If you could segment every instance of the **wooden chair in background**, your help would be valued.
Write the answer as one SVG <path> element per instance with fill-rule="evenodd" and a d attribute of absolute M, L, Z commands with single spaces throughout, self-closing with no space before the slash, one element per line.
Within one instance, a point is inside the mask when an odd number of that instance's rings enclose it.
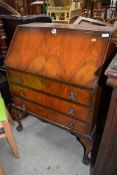
<path fill-rule="evenodd" d="M 92 15 L 92 19 L 94 19 L 100 21 L 105 22 L 104 15 L 105 17 L 103 9 L 94 9 Z"/>
<path fill-rule="evenodd" d="M 102 13 L 102 9 L 93 9 L 92 15 L 93 17 L 98 16 L 102 17 L 103 19 L 104 17 L 104 15 Z"/>
<path fill-rule="evenodd" d="M 91 12 L 88 10 L 83 10 L 80 15 L 80 16 L 90 18 L 91 16 Z"/>
<path fill-rule="evenodd" d="M 107 22 L 112 24 L 113 25 L 117 20 L 117 18 L 113 18 L 107 21 Z"/>
<path fill-rule="evenodd" d="M 105 19 L 99 16 L 95 16 L 91 18 L 93 19 L 105 22 Z"/>
<path fill-rule="evenodd" d="M 12 131 L 10 127 L 10 125 L 8 119 L 11 121 L 11 117 L 8 111 L 5 106 L 4 101 L 0 93 L 0 130 L 1 128 L 3 132 L 0 133 L 0 139 L 4 138 L 8 138 L 7 139 L 14 153 L 16 158 L 19 158 L 19 152 L 16 145 L 13 135 Z"/>
<path fill-rule="evenodd" d="M 117 26 L 117 21 L 115 21 L 113 25 L 113 26 Z"/>
<path fill-rule="evenodd" d="M 61 22 L 70 23 L 70 20 L 76 16 L 80 16 L 79 15 L 81 11 L 80 5 L 78 1 L 76 0 L 75 1 L 71 0 L 49 0 L 50 7 L 49 5 L 48 8 L 48 15 L 51 16 L 54 22 Z"/>

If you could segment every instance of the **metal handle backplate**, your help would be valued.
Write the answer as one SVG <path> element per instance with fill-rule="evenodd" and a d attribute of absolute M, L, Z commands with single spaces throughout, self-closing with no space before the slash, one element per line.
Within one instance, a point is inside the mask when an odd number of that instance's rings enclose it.
<path fill-rule="evenodd" d="M 20 96 L 25 97 L 25 95 L 23 91 L 20 91 Z"/>
<path fill-rule="evenodd" d="M 71 123 L 68 123 L 68 127 L 71 129 L 74 129 L 75 128 L 75 124 L 73 122 L 69 122 Z"/>
<path fill-rule="evenodd" d="M 16 80 L 16 83 L 22 84 L 23 82 L 23 81 L 19 76 Z"/>
<path fill-rule="evenodd" d="M 75 114 L 75 109 L 73 108 L 69 108 L 67 112 L 69 115 L 74 116 Z"/>
<path fill-rule="evenodd" d="M 71 91 L 69 94 L 69 99 L 72 100 L 76 100 L 77 99 L 77 95 L 76 92 Z"/>
<path fill-rule="evenodd" d="M 22 104 L 22 107 L 25 111 L 26 109 L 26 105 L 24 104 Z"/>

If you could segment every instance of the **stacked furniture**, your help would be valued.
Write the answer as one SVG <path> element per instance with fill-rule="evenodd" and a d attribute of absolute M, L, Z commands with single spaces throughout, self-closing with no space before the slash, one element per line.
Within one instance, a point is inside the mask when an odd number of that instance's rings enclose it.
<path fill-rule="evenodd" d="M 30 6 L 30 14 L 44 14 L 45 12 L 45 5 L 44 1 L 35 1 L 31 3 Z"/>
<path fill-rule="evenodd" d="M 51 23 L 52 21 L 50 17 L 46 15 L 36 15 L 22 16 L 15 10 L 7 4 L 3 2 L 0 2 L 0 90 L 3 96 L 6 105 L 9 106 L 11 105 L 11 96 L 9 90 L 7 79 L 5 74 L 4 61 L 5 55 L 6 57 L 7 50 L 9 46 L 16 28 L 19 24 L 23 24 L 35 22 L 44 22 Z"/>
<path fill-rule="evenodd" d="M 74 0 L 49 0 L 50 4 L 49 2 L 50 6 L 48 6 L 48 14 L 51 18 L 52 16 L 53 21 L 55 22 L 59 22 L 70 23 L 70 20 L 75 17 L 78 16 L 79 16 L 79 15 L 81 11 L 80 6 L 80 2 L 77 1 L 79 0 L 72 1 Z"/>
<path fill-rule="evenodd" d="M 103 26 L 112 26 L 112 24 L 101 21 L 94 19 L 86 17 L 79 16 L 74 22 L 73 24 L 77 25 L 75 24 L 79 25 L 78 24 L 81 26 L 82 25 L 86 25 L 90 26 L 94 25 Z"/>
<path fill-rule="evenodd" d="M 10 14 L 17 15 L 21 16 L 22 15 L 18 12 L 12 7 L 8 4 L 2 1 L 0 1 L 0 14 L 7 14 L 12 15 Z"/>
<path fill-rule="evenodd" d="M 9 46 L 12 39 L 14 33 L 17 26 L 21 24 L 25 24 L 37 22 L 42 23 L 52 23 L 52 19 L 48 16 L 44 14 L 40 14 L 42 15 L 31 15 L 25 16 L 9 15 L 1 15 L 1 20 L 3 24 L 4 30 L 6 35 L 7 45 Z"/>
<path fill-rule="evenodd" d="M 7 42 L 7 37 L 5 32 L 3 22 L 2 24 L 1 15 L 0 18 L 0 90 L 4 99 L 6 105 L 9 106 L 11 105 L 11 94 L 10 94 L 7 80 L 4 66 L 4 59 L 6 55 L 8 47 Z M 20 16 L 20 15 L 17 11 L 7 4 L 1 1 L 0 2 L 0 15 L 4 14 L 11 15 L 16 15 Z"/>
<path fill-rule="evenodd" d="M 11 92 L 12 92 L 14 106 L 18 111 L 18 109 L 33 115 L 44 121 L 54 124 L 67 130 L 78 138 L 85 148 L 85 153 L 82 161 L 87 165 L 89 162 L 88 153 L 92 150 L 96 126 L 100 115 L 100 106 L 104 110 L 106 110 L 106 106 L 103 102 L 103 96 L 106 91 L 106 78 L 104 75 L 104 71 L 111 60 L 115 50 L 115 45 L 111 42 L 111 38 L 115 35 L 116 28 L 110 27 L 92 25 L 92 27 L 84 25 L 85 26 L 66 24 L 41 24 L 36 23 L 32 24 L 28 24 L 19 26 L 16 31 L 11 44 L 5 61 L 8 77 Z M 18 128 L 22 129 L 21 124 Z"/>

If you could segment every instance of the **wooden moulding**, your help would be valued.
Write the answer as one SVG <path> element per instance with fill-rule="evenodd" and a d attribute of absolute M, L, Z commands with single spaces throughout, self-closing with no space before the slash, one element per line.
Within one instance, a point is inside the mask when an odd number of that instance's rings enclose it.
<path fill-rule="evenodd" d="M 107 84 L 113 87 L 113 88 L 116 87 L 117 87 L 117 54 L 116 54 L 110 65 L 106 71 L 105 73 L 108 77 Z"/>

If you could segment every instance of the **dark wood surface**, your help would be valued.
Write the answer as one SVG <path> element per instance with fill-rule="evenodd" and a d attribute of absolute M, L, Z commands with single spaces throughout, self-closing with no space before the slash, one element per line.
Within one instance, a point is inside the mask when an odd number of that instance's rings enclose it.
<path fill-rule="evenodd" d="M 94 175 L 116 175 L 117 173 L 117 54 L 106 71 L 106 75 L 108 76 L 107 84 L 110 86 L 112 86 L 113 90 L 109 108 L 104 130 L 103 134 L 99 151 L 98 155 L 94 169 L 92 173 Z"/>
<path fill-rule="evenodd" d="M 12 1 L 14 3 L 9 2 L 11 3 L 9 3 L 5 1 L 0 1 L 0 14 L 7 14 L 11 15 L 9 14 L 19 15 L 20 17 L 20 13 L 19 12 L 15 10 L 15 6 L 13 4 L 15 3 Z M 12 7 L 12 5 L 13 5 L 13 6 Z"/>
<path fill-rule="evenodd" d="M 101 76 L 102 80 L 106 79 L 103 73 L 107 62 L 111 61 L 110 53 L 114 52 L 114 44 L 110 42 L 112 35 L 116 30 L 114 27 L 92 26 L 92 30 L 87 26 L 82 27 L 73 25 L 57 24 L 39 24 L 35 23 L 18 27 L 13 39 L 5 61 L 11 91 L 13 96 L 14 104 L 17 108 L 21 109 L 34 115 L 41 119 L 65 128 L 75 135 L 85 147 L 85 152 L 83 160 L 85 164 L 89 164 L 88 153 L 92 150 L 93 142 L 93 136 L 95 129 L 97 119 L 99 115 L 99 107 L 101 104 L 101 99 L 103 92 L 104 81 L 99 81 Z M 113 38 L 116 37 L 114 33 Z"/>
<path fill-rule="evenodd" d="M 1 56 L 0 65 L 2 65 L 7 52 L 7 46 L 6 39 L 6 35 L 4 29 L 3 24 L 1 20 L 1 17 L 0 20 L 0 52 Z"/>

